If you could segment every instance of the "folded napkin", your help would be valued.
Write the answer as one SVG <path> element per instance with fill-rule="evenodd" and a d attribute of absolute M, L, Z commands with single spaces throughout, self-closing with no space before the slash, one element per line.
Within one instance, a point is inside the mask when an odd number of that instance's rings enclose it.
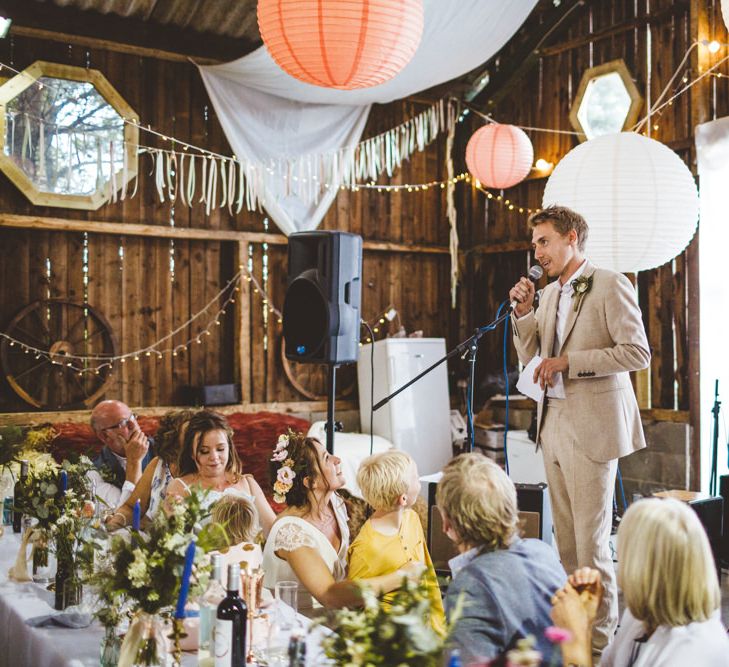
<path fill-rule="evenodd" d="M 82 611 L 77 607 L 68 607 L 66 610 L 49 615 L 45 615 L 27 619 L 26 624 L 32 627 L 50 627 L 57 626 L 76 629 L 88 627 L 91 623 L 93 619 L 92 614 L 88 612 Z"/>

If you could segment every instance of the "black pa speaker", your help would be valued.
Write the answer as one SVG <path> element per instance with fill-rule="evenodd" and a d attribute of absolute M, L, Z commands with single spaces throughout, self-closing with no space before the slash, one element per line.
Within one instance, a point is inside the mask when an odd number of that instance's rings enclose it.
<path fill-rule="evenodd" d="M 723 520 L 720 555 L 724 563 L 729 563 L 729 475 L 720 476 L 720 493 L 723 498 Z"/>
<path fill-rule="evenodd" d="M 689 501 L 689 505 L 698 516 L 706 532 L 719 573 L 722 557 L 722 540 L 723 526 L 724 500 L 722 496 L 714 496 L 712 497 L 700 497 L 695 500 Z"/>
<path fill-rule="evenodd" d="M 523 537 L 530 537 L 537 538 L 551 545 L 553 541 L 553 523 L 550 500 L 546 483 L 532 484 L 516 483 L 516 488 L 519 513 L 520 530 Z"/>
<path fill-rule="evenodd" d="M 283 327 L 286 359 L 307 363 L 325 363 L 334 365 L 357 362 L 359 354 L 362 245 L 361 236 L 337 231 L 312 231 L 291 234 L 288 239 L 288 284 L 283 307 Z"/>
<path fill-rule="evenodd" d="M 519 532 L 522 537 L 539 539 L 549 544 L 553 543 L 552 530 L 553 526 L 551 508 L 546 483 L 538 484 L 516 484 L 519 524 Z M 445 575 L 449 574 L 448 561 L 458 554 L 457 549 L 450 540 L 443 532 L 442 518 L 435 503 L 437 483 L 431 481 L 428 485 L 428 527 L 426 539 L 429 552 L 435 568 L 440 574 Z"/>

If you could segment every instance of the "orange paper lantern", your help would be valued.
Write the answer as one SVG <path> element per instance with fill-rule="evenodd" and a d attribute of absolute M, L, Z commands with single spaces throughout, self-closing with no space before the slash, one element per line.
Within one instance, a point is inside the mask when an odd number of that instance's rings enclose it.
<path fill-rule="evenodd" d="M 257 12 L 259 29 L 264 43 L 274 61 L 288 74 L 304 82 L 324 87 L 349 90 L 374 86 L 384 83 L 401 71 L 413 57 L 422 37 L 424 16 L 422 0 L 259 0 Z"/>
<path fill-rule="evenodd" d="M 533 156 L 533 147 L 529 138 L 523 130 L 512 125 L 494 123 L 482 127 L 473 134 L 466 147 L 466 163 L 469 171 L 482 185 L 492 188 L 505 189 L 517 184 L 527 176 L 532 168 Z"/>

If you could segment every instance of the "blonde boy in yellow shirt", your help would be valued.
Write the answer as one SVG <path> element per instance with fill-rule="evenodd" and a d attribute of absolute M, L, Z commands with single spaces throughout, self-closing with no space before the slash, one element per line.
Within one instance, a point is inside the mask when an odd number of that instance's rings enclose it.
<path fill-rule="evenodd" d="M 435 631 L 444 636 L 446 629 L 443 603 L 434 568 L 427 547 L 421 523 L 417 513 L 411 509 L 417 498 L 420 490 L 419 476 L 415 462 L 406 452 L 392 450 L 368 457 L 361 464 L 357 474 L 357 482 L 364 498 L 375 511 L 365 523 L 349 549 L 349 580 L 370 578 L 395 572 L 409 562 L 422 562 L 425 566 L 425 578 L 431 602 L 431 625 Z M 390 602 L 393 594 L 385 594 L 383 600 Z"/>

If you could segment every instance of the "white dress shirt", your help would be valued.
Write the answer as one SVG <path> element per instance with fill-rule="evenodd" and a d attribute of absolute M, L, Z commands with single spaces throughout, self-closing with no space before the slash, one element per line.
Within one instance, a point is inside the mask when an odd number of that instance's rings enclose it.
<path fill-rule="evenodd" d="M 584 260 L 577 269 L 564 283 L 561 287 L 558 306 L 556 314 L 556 325 L 554 343 L 554 348 L 551 353 L 555 357 L 560 351 L 565 332 L 566 323 L 571 308 L 575 308 L 573 300 L 574 290 L 572 286 L 572 281 L 580 277 L 583 272 L 586 265 L 586 260 Z M 547 388 L 547 397 L 563 399 L 566 398 L 562 373 L 558 373 L 553 376 L 553 385 Z"/>
<path fill-rule="evenodd" d="M 454 577 L 475 558 L 479 555 L 481 548 L 479 547 L 474 547 L 465 552 L 461 553 L 448 560 L 448 565 L 451 571 L 453 577 Z"/>
<path fill-rule="evenodd" d="M 98 470 L 91 470 L 87 474 L 95 488 L 95 493 L 98 500 L 102 505 L 101 511 L 116 509 L 125 503 L 135 489 L 135 484 L 127 480 L 125 480 L 121 489 L 113 484 L 105 481 Z M 126 458 L 120 456 L 112 451 L 112 453 L 126 472 L 127 463 Z"/>

